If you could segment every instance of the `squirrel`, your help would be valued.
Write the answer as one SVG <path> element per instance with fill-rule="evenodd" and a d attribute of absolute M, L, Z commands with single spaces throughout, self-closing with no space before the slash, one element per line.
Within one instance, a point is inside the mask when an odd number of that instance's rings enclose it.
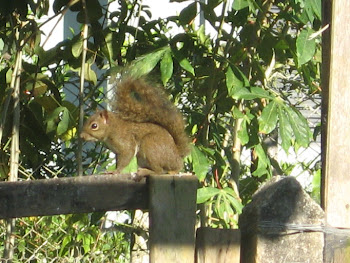
<path fill-rule="evenodd" d="M 119 81 L 115 86 L 115 95 L 111 104 L 112 111 L 103 110 L 98 111 L 87 120 L 84 125 L 80 137 L 85 140 L 90 141 L 101 141 L 105 143 L 108 148 L 117 154 L 117 168 L 116 172 L 119 173 L 129 164 L 132 158 L 136 155 L 138 166 L 139 167 L 138 174 L 146 175 L 147 174 L 178 173 L 183 167 L 183 159 L 189 152 L 189 139 L 185 132 L 185 123 L 182 115 L 174 105 L 169 101 L 161 88 L 147 83 L 145 79 L 128 77 Z"/>

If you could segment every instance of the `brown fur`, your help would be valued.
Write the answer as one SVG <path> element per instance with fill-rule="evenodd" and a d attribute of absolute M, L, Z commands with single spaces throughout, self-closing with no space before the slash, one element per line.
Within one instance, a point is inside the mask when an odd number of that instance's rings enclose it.
<path fill-rule="evenodd" d="M 141 79 L 137 79 L 127 78 L 117 84 L 113 108 L 114 112 L 106 111 L 100 111 L 91 116 L 85 124 L 81 136 L 84 140 L 100 141 L 104 142 L 110 149 L 118 155 L 118 166 L 117 171 L 121 172 L 124 167 L 128 165 L 134 155 L 136 155 L 138 162 L 138 166 L 144 170 L 149 170 L 155 173 L 173 172 L 177 172 L 181 170 L 183 165 L 183 157 L 187 155 L 189 151 L 189 140 L 184 130 L 184 122 L 181 114 L 176 108 L 166 97 L 163 91 L 157 87 L 151 86 Z"/>

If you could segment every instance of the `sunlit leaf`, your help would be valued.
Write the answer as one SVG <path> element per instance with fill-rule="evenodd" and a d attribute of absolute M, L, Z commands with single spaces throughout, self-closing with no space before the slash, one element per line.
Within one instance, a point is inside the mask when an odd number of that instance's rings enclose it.
<path fill-rule="evenodd" d="M 285 109 L 287 113 L 289 120 L 290 123 L 293 130 L 296 141 L 300 146 L 306 147 L 309 145 L 311 132 L 306 119 L 299 113 L 295 112 L 292 108 L 287 106 Z"/>
<path fill-rule="evenodd" d="M 239 79 L 236 76 L 232 70 L 231 67 L 228 67 L 226 73 L 226 84 L 229 96 L 233 96 L 238 89 L 243 88 L 243 82 Z"/>
<path fill-rule="evenodd" d="M 266 134 L 268 134 L 274 130 L 276 126 L 278 117 L 277 110 L 278 112 L 278 108 L 275 102 L 275 101 L 272 100 L 263 110 L 261 115 L 259 119 L 259 128 L 260 132 L 262 132 Z"/>
<path fill-rule="evenodd" d="M 210 187 L 204 187 L 197 190 L 197 202 L 198 204 L 203 203 L 207 201 L 215 196 L 219 194 L 220 190 L 218 188 Z"/>
<path fill-rule="evenodd" d="M 72 53 L 75 58 L 78 58 L 81 54 L 83 50 L 83 40 L 82 38 L 78 38 L 74 44 L 73 42 L 72 49 Z"/>
<path fill-rule="evenodd" d="M 297 54 L 298 62 L 299 66 L 300 66 L 310 61 L 315 53 L 316 48 L 316 44 L 315 39 L 309 39 L 310 35 L 315 32 L 314 31 L 310 29 L 306 29 L 302 30 L 297 38 L 296 43 Z"/>
<path fill-rule="evenodd" d="M 136 78 L 139 77 L 143 76 L 151 72 L 158 63 L 163 56 L 164 52 L 168 50 L 163 48 L 154 52 L 152 52 L 135 60 L 131 68 L 131 75 Z"/>
<path fill-rule="evenodd" d="M 74 138 L 75 138 L 77 134 L 77 130 L 74 126 L 73 128 L 68 130 L 60 136 L 60 140 L 61 139 L 64 141 L 69 141 Z"/>
<path fill-rule="evenodd" d="M 60 256 L 64 256 L 68 251 L 67 246 L 71 243 L 72 239 L 72 236 L 70 235 L 65 235 L 63 239 L 61 244 L 60 245 L 60 250 L 59 254 Z"/>
<path fill-rule="evenodd" d="M 136 157 L 133 157 L 129 164 L 122 170 L 122 173 L 129 173 L 136 172 L 138 167 L 137 165 L 137 161 Z"/>
<path fill-rule="evenodd" d="M 242 212 L 243 206 L 240 200 L 238 199 L 236 194 L 234 193 L 233 195 L 232 192 L 234 190 L 230 189 L 231 188 L 226 188 L 224 189 L 227 193 L 226 197 L 237 212 L 238 213 L 240 214 Z M 231 191 L 229 190 L 233 190 L 232 191 Z"/>
<path fill-rule="evenodd" d="M 260 177 L 264 175 L 270 174 L 269 168 L 270 166 L 270 162 L 268 157 L 264 149 L 261 144 L 257 144 L 254 149 L 256 154 L 258 158 L 258 164 L 257 168 L 253 173 L 254 176 Z"/>
<path fill-rule="evenodd" d="M 248 0 L 234 0 L 233 2 L 233 6 L 232 6 L 234 10 L 238 11 L 245 8 L 249 6 L 249 4 Z"/>
<path fill-rule="evenodd" d="M 195 74 L 194 69 L 191 64 L 186 58 L 181 58 L 183 59 L 179 60 L 179 63 L 181 67 L 190 73 L 194 76 Z"/>
<path fill-rule="evenodd" d="M 321 168 L 314 173 L 312 183 L 312 189 L 311 196 L 318 202 L 320 202 L 321 196 L 320 198 L 321 188 Z"/>
<path fill-rule="evenodd" d="M 172 57 L 170 52 L 165 52 L 163 57 L 160 62 L 160 65 L 161 79 L 162 80 L 164 87 L 171 77 L 173 73 L 173 62 Z"/>
<path fill-rule="evenodd" d="M 11 83 L 12 79 L 13 70 L 11 68 L 7 70 L 6 75 L 6 83 L 9 84 Z"/>
<path fill-rule="evenodd" d="M 279 133 L 281 140 L 281 146 L 287 154 L 289 149 L 292 144 L 293 135 L 293 131 L 288 117 L 283 109 L 282 105 L 278 107 L 279 125 Z"/>
<path fill-rule="evenodd" d="M 322 7 L 322 1 L 320 0 L 310 0 L 312 8 L 315 14 L 318 18 L 319 19 L 323 18 L 322 17 L 321 9 Z"/>
<path fill-rule="evenodd" d="M 69 126 L 69 120 L 70 122 L 69 116 L 69 112 L 67 108 L 63 107 L 63 109 L 61 119 L 59 123 L 58 122 L 57 131 L 57 135 L 61 135 L 67 131 Z"/>
<path fill-rule="evenodd" d="M 251 87 L 251 88 L 250 92 L 249 89 L 245 88 L 241 88 L 234 93 L 233 98 L 238 99 L 252 100 L 257 98 L 261 98 L 274 99 L 269 93 L 262 88 L 260 87 Z"/>
<path fill-rule="evenodd" d="M 198 177 L 199 181 L 203 181 L 205 178 L 208 172 L 209 168 L 209 163 L 206 157 L 198 148 L 199 147 L 193 146 L 195 147 L 192 147 L 191 155 L 193 164 L 193 170 L 197 177 Z"/>
<path fill-rule="evenodd" d="M 93 83 L 95 86 L 97 83 L 97 76 L 94 70 L 91 69 L 91 65 L 89 63 L 85 63 L 85 74 L 84 76 L 85 80 L 89 81 Z"/>
<path fill-rule="evenodd" d="M 240 140 L 242 145 L 246 145 L 249 141 L 249 135 L 247 127 L 247 121 L 244 119 L 242 122 L 241 127 L 238 132 L 238 137 Z"/>

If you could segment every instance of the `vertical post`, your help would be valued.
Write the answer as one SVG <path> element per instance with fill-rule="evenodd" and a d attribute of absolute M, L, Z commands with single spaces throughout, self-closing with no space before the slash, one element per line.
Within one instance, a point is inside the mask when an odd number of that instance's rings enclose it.
<path fill-rule="evenodd" d="M 240 263 L 240 247 L 241 237 L 239 229 L 223 229 L 202 227 L 197 230 L 196 249 L 196 263 L 212 263 L 216 262 L 221 263 Z"/>
<path fill-rule="evenodd" d="M 150 263 L 166 262 L 177 263 L 193 263 L 195 252 L 195 232 L 196 210 L 196 192 L 198 184 L 197 178 L 192 175 L 180 176 L 176 175 L 172 176 L 166 175 L 153 175 L 149 177 L 149 197 L 150 203 L 149 207 L 150 217 L 150 236 L 149 240 L 150 258 Z"/>
<path fill-rule="evenodd" d="M 323 2 L 324 19 L 324 23 L 330 24 L 330 31 L 324 35 L 323 44 L 323 74 L 322 78 L 323 96 L 323 114 L 322 118 L 323 122 L 322 155 L 323 170 L 322 179 L 322 204 L 326 214 L 326 222 L 333 227 L 350 228 L 350 182 L 349 178 L 350 164 L 348 156 L 350 151 L 350 137 L 346 131 L 350 125 L 350 80 L 349 76 L 350 68 L 350 24 L 344 21 L 350 21 L 350 0 L 327 0 Z M 325 252 L 325 262 L 350 262 L 349 258 L 344 261 L 336 259 L 345 257 L 337 255 L 339 253 L 346 255 L 346 249 L 342 248 L 334 253 L 334 257 L 332 260 Z M 326 236 L 326 251 L 330 251 L 327 242 L 328 237 Z"/>

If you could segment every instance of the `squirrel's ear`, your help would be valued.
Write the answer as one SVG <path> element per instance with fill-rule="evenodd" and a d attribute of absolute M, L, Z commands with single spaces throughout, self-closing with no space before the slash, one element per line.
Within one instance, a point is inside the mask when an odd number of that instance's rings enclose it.
<path fill-rule="evenodd" d="M 100 116 L 103 120 L 105 124 L 107 123 L 108 119 L 108 111 L 106 110 L 104 110 L 99 113 Z"/>

